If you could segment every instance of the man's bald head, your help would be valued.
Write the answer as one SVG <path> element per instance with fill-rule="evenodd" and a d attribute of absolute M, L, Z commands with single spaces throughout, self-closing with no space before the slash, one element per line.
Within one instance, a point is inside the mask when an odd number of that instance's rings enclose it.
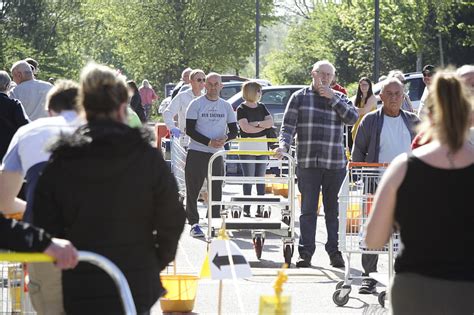
<path fill-rule="evenodd" d="M 25 81 L 32 80 L 33 78 L 33 72 L 30 66 L 26 61 L 22 60 L 17 62 L 12 66 L 11 71 L 13 79 L 13 81 L 17 84 L 19 84 Z"/>

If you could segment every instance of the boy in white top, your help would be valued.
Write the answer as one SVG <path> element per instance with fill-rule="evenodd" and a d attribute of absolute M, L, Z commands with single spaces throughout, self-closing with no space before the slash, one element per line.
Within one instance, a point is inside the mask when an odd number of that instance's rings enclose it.
<path fill-rule="evenodd" d="M 236 116 L 230 104 L 218 96 L 222 87 L 221 76 L 216 73 L 209 73 L 206 78 L 206 95 L 199 97 L 191 102 L 186 113 L 186 133 L 191 139 L 187 156 L 185 169 L 186 191 L 186 210 L 188 219 L 188 223 L 192 226 L 191 231 L 191 236 L 198 237 L 203 237 L 204 235 L 199 225 L 199 214 L 197 210 L 197 201 L 198 195 L 208 171 L 208 163 L 213 153 L 222 150 L 226 141 L 237 136 L 237 125 Z M 219 181 L 212 181 L 212 200 L 217 201 L 221 200 L 222 188 L 222 183 Z M 214 176 L 222 176 L 224 172 L 223 161 L 221 157 L 215 160 L 212 167 L 212 172 Z M 212 206 L 212 217 L 220 217 L 220 206 Z"/>
<path fill-rule="evenodd" d="M 172 136 L 178 137 L 182 134 L 185 134 L 186 122 L 186 112 L 190 103 L 196 98 L 203 95 L 202 91 L 204 87 L 205 83 L 205 74 L 201 69 L 196 69 L 191 71 L 190 76 L 190 80 L 191 88 L 179 93 L 171 102 L 168 107 L 164 110 L 163 115 L 164 121 Z M 173 118 L 178 114 L 178 123 L 177 127 Z"/>

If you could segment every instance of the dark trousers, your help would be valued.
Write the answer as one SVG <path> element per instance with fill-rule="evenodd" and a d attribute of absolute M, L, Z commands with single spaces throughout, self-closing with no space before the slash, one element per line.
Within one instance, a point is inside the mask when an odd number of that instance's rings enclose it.
<path fill-rule="evenodd" d="M 192 150 L 188 150 L 185 168 L 186 194 L 186 210 L 188 222 L 191 225 L 199 223 L 199 214 L 197 208 L 197 201 L 200 191 L 208 172 L 208 164 L 209 160 L 213 154 L 210 153 Z M 224 166 L 222 156 L 213 161 L 212 170 L 212 176 L 222 176 L 224 173 Z M 212 201 L 220 201 L 222 196 L 222 181 L 212 181 Z M 220 206 L 212 206 L 212 218 L 220 218 Z"/>
<path fill-rule="evenodd" d="M 298 250 L 301 257 L 311 258 L 315 250 L 315 241 L 317 221 L 317 210 L 320 188 L 322 188 L 325 217 L 328 239 L 325 248 L 328 254 L 338 251 L 338 213 L 339 209 L 338 200 L 338 193 L 345 175 L 345 169 L 337 169 L 333 170 L 318 168 L 297 168 L 298 186 L 302 200 L 301 204 L 300 227 L 300 236 Z"/>
<path fill-rule="evenodd" d="M 243 163 L 241 164 L 244 177 L 245 176 L 256 177 L 262 177 L 265 175 L 267 164 L 265 163 Z M 240 158 L 242 160 L 268 160 L 268 156 L 257 156 L 241 155 Z M 251 195 L 252 188 L 253 184 L 249 184 L 245 183 L 247 184 L 243 184 L 243 195 Z M 257 191 L 257 195 L 265 195 L 265 184 L 256 184 Z M 244 211 L 247 212 L 251 209 L 249 205 L 244 205 Z"/>

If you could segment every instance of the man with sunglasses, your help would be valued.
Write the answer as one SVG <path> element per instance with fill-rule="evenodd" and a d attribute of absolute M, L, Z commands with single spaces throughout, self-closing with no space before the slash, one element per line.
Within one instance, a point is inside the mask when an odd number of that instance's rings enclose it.
<path fill-rule="evenodd" d="M 432 80 L 432 76 L 434 75 L 435 71 L 435 67 L 432 65 L 425 65 L 423 68 L 422 72 L 423 76 L 423 82 L 425 83 L 425 87 L 424 91 L 420 100 L 420 104 L 418 109 L 418 113 L 417 113 L 419 117 L 423 114 L 423 109 L 429 93 L 429 88 L 431 84 Z"/>
<path fill-rule="evenodd" d="M 179 138 L 181 134 L 185 135 L 186 121 L 186 112 L 189 105 L 194 99 L 202 95 L 205 83 L 205 74 L 203 70 L 197 69 L 193 69 L 189 75 L 191 88 L 179 93 L 171 102 L 163 113 L 163 117 L 167 127 L 173 137 Z M 176 125 L 174 118 L 178 114 L 178 120 Z"/>

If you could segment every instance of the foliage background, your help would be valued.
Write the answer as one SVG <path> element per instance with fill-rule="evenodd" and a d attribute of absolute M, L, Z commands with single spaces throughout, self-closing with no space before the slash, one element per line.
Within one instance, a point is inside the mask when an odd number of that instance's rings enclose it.
<path fill-rule="evenodd" d="M 204 70 L 238 74 L 253 77 L 255 72 L 255 0 L 34 0 L 0 0 L 0 69 L 8 70 L 15 61 L 31 56 L 40 62 L 39 78 L 45 80 L 50 77 L 78 79 L 80 70 L 87 61 L 92 60 L 115 67 L 139 84 L 146 77 L 161 91 L 165 83 L 177 81 L 184 67 L 200 68 Z M 309 71 L 313 63 L 320 59 L 329 59 L 338 68 L 339 80 L 344 84 L 354 83 L 361 75 L 372 77 L 374 13 L 372 0 L 333 1 L 301 0 L 260 0 L 260 8 L 262 29 L 261 44 L 262 77 L 276 84 L 297 84 L 309 82 Z M 381 75 L 395 68 L 410 72 L 428 63 L 439 65 L 439 36 L 442 40 L 445 63 L 457 65 L 474 63 L 473 45 L 474 37 L 474 5 L 472 1 L 408 0 L 400 1 L 380 0 L 381 53 Z"/>

